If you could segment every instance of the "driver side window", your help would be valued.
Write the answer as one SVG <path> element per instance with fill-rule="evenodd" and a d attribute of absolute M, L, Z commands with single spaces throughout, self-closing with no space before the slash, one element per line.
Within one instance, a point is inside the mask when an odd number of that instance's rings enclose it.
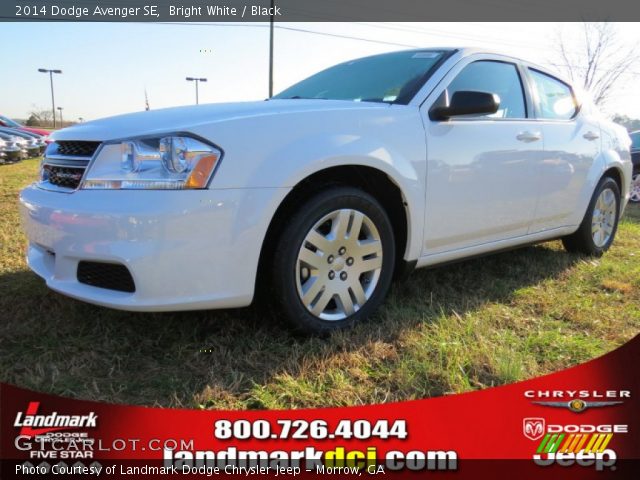
<path fill-rule="evenodd" d="M 492 114 L 472 115 L 468 117 L 522 119 L 527 118 L 527 114 L 522 83 L 516 66 L 510 63 L 495 61 L 488 61 L 480 60 L 467 65 L 449 85 L 447 91 L 450 99 L 456 91 L 477 91 L 497 94 L 500 99 L 500 104 L 497 112 Z"/>

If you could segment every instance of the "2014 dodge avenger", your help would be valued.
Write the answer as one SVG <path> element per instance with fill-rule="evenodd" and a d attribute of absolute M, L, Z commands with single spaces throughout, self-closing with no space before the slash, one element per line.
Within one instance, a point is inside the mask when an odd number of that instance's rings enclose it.
<path fill-rule="evenodd" d="M 184 107 L 136 113 L 81 124 L 54 133 L 43 162 L 39 181 L 21 191 L 20 205 L 29 242 L 28 264 L 54 291 L 95 304 L 124 310 L 169 311 L 249 306 L 257 290 L 265 291 L 298 330 L 321 333 L 349 326 L 371 315 L 383 300 L 396 273 L 546 240 L 561 239 L 568 250 L 598 256 L 611 247 L 619 218 L 627 202 L 632 171 L 627 132 L 602 118 L 567 82 L 540 67 L 518 59 L 471 49 L 424 49 L 378 55 L 339 64 L 298 83 L 266 101 Z"/>

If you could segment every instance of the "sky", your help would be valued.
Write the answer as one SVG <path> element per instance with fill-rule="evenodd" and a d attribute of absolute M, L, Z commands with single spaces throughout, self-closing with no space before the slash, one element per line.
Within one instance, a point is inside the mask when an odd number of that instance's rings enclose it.
<path fill-rule="evenodd" d="M 3 51 L 3 72 L 0 76 L 0 114 L 25 119 L 30 111 L 51 109 L 49 76 L 38 72 L 38 68 L 61 69 L 64 73 L 54 76 L 56 106 L 63 107 L 64 120 L 88 120 L 145 109 L 145 91 L 152 109 L 195 103 L 195 85 L 185 80 L 187 76 L 208 78 L 208 82 L 200 85 L 200 103 L 260 100 L 268 97 L 269 24 L 200 24 L 119 23 L 0 23 L 4 44 L 12 46 Z M 414 47 L 466 46 L 487 48 L 548 66 L 559 61 L 556 55 L 557 36 L 560 31 L 573 49 L 577 48 L 581 25 L 556 23 L 289 23 L 275 24 L 274 89 L 275 93 L 314 73 L 339 62 L 368 55 Z M 640 96 L 637 92 L 640 66 L 633 71 L 624 74 L 620 86 L 606 108 L 607 114 L 619 113 L 640 119 Z M 616 24 L 623 45 L 640 45 L 640 23 Z"/>

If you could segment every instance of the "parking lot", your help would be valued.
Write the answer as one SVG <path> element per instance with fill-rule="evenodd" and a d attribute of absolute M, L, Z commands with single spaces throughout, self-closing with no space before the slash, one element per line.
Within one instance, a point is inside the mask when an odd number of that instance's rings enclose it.
<path fill-rule="evenodd" d="M 48 290 L 42 280 L 28 270 L 23 260 L 25 244 L 17 212 L 17 192 L 37 177 L 39 158 L 0 167 L 0 304 L 1 380 L 43 392 L 119 403 L 210 408 L 281 408 L 363 404 L 420 398 L 489 387 L 541 375 L 597 357 L 630 340 L 640 329 L 640 206 L 629 206 L 612 249 L 600 260 L 568 254 L 555 242 L 430 270 L 415 271 L 411 283 L 397 284 L 382 310 L 369 322 L 325 340 L 294 337 L 274 313 L 265 314 L 257 308 L 230 311 L 169 314 L 138 314 L 109 310 L 78 302 Z"/>

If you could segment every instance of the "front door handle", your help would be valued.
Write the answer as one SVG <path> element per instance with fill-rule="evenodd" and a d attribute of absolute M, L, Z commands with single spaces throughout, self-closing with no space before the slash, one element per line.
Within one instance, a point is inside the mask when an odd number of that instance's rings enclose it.
<path fill-rule="evenodd" d="M 527 143 L 538 141 L 542 139 L 542 134 L 539 132 L 530 132 L 526 131 L 528 132 L 522 132 L 520 133 L 516 136 L 517 140 Z"/>
<path fill-rule="evenodd" d="M 599 135 L 591 131 L 589 131 L 583 135 L 583 138 L 587 139 L 585 140 L 593 141 L 599 138 Z"/>

